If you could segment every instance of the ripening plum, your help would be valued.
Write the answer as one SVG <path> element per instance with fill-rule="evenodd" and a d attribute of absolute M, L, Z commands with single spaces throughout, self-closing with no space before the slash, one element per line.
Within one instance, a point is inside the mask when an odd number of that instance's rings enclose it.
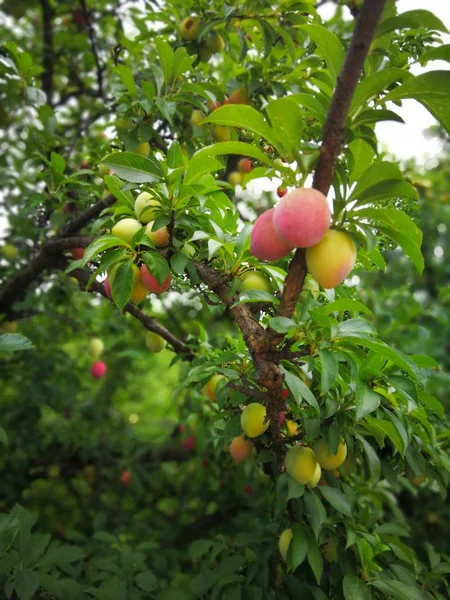
<path fill-rule="evenodd" d="M 271 208 L 259 216 L 255 222 L 251 234 L 251 238 L 250 251 L 252 255 L 261 260 L 274 261 L 278 260 L 288 255 L 292 252 L 293 247 L 279 238 L 274 229 L 273 220 L 274 208 Z"/>
<path fill-rule="evenodd" d="M 104 349 L 104 342 L 99 338 L 91 338 L 89 341 L 88 346 L 88 350 L 91 355 L 95 358 L 98 358 L 103 353 Z"/>
<path fill-rule="evenodd" d="M 200 30 L 201 22 L 199 16 L 191 16 L 184 19 L 181 24 L 180 29 L 182 39 L 190 42 L 196 40 L 199 34 Z"/>
<path fill-rule="evenodd" d="M 242 158 L 238 163 L 238 168 L 240 172 L 245 173 L 249 173 L 251 172 L 253 168 L 251 160 L 248 158 Z"/>
<path fill-rule="evenodd" d="M 293 538 L 293 533 L 292 529 L 288 528 L 281 533 L 278 544 L 279 551 L 284 562 L 286 562 L 287 558 L 287 554 L 289 549 L 289 547 Z"/>
<path fill-rule="evenodd" d="M 138 220 L 145 225 L 151 221 L 154 221 L 156 217 L 157 209 L 161 207 L 161 203 L 156 199 L 148 192 L 141 192 L 137 197 L 134 206 L 134 211 Z"/>
<path fill-rule="evenodd" d="M 93 377 L 97 379 L 101 378 L 105 375 L 107 370 L 107 366 L 105 362 L 101 361 L 97 361 L 92 364 L 91 369 L 91 373 Z"/>
<path fill-rule="evenodd" d="M 241 86 L 233 91 L 229 96 L 229 104 L 244 104 L 249 105 L 250 103 L 248 92 L 245 86 Z"/>
<path fill-rule="evenodd" d="M 229 183 L 233 186 L 241 185 L 243 180 L 243 174 L 239 171 L 231 171 L 228 176 L 227 178 Z"/>
<path fill-rule="evenodd" d="M 222 51 L 225 47 L 225 43 L 223 38 L 218 32 L 214 32 L 206 38 L 205 43 L 205 47 L 214 54 L 214 53 L 218 53 Z"/>
<path fill-rule="evenodd" d="M 205 385 L 203 389 L 205 393 L 210 401 L 214 402 L 216 398 L 216 389 L 219 382 L 226 377 L 221 374 L 214 374 L 208 381 Z"/>
<path fill-rule="evenodd" d="M 245 273 L 241 278 L 241 281 L 239 287 L 241 291 L 252 290 L 256 290 L 265 291 L 271 294 L 272 290 L 271 284 L 268 279 L 260 273 L 255 271 Z"/>
<path fill-rule="evenodd" d="M 146 141 L 138 144 L 136 148 L 132 151 L 135 153 L 140 155 L 144 157 L 148 157 L 150 154 L 151 149 L 150 144 Z"/>
<path fill-rule="evenodd" d="M 72 257 L 77 260 L 79 260 L 83 258 L 85 250 L 85 248 L 73 248 L 71 251 Z"/>
<path fill-rule="evenodd" d="M 146 335 L 146 344 L 148 349 L 152 352 L 158 353 L 164 349 L 167 345 L 167 341 L 160 335 L 156 333 L 149 331 Z"/>
<path fill-rule="evenodd" d="M 318 464 L 317 462 L 315 471 L 313 477 L 305 484 L 311 489 L 316 487 L 319 482 L 321 478 L 322 472 L 321 467 L 319 463 Z"/>
<path fill-rule="evenodd" d="M 333 288 L 342 283 L 352 270 L 356 261 L 357 251 L 355 244 L 351 236 L 345 232 L 330 229 L 319 243 L 307 249 L 306 254 L 306 262 L 308 270 L 319 285 L 325 288 Z"/>
<path fill-rule="evenodd" d="M 148 295 L 148 290 L 143 284 L 140 278 L 140 274 L 139 269 L 134 263 L 131 268 L 132 268 L 133 280 L 133 288 L 131 293 L 130 300 L 137 303 L 145 299 Z M 120 265 L 114 265 L 110 270 L 107 278 L 105 279 L 104 284 L 106 294 L 112 301 L 112 295 L 111 286 L 115 276 L 115 274 Z"/>
<path fill-rule="evenodd" d="M 313 478 L 315 474 L 317 462 L 315 455 L 312 449 L 308 447 L 296 446 L 289 449 L 286 455 L 285 462 L 286 472 L 296 481 L 301 484 L 305 484 Z"/>
<path fill-rule="evenodd" d="M 344 439 L 342 437 L 339 442 L 338 448 L 335 454 L 329 454 L 329 447 L 327 442 L 323 439 L 319 439 L 314 445 L 314 451 L 317 461 L 321 466 L 324 469 L 328 471 L 333 471 L 343 464 L 347 455 L 347 447 Z"/>
<path fill-rule="evenodd" d="M 322 239 L 330 227 L 331 213 L 326 197 L 320 192 L 314 189 L 299 188 L 290 192 L 283 197 L 275 208 L 273 218 L 274 229 L 278 236 L 288 244 L 300 248 L 307 248 L 316 244 Z"/>
<path fill-rule="evenodd" d="M 253 443 L 242 434 L 242 435 L 233 438 L 229 447 L 229 451 L 233 461 L 236 465 L 246 460 L 252 454 L 253 448 Z"/>
<path fill-rule="evenodd" d="M 211 133 L 213 137 L 216 142 L 223 142 L 230 141 L 232 138 L 231 131 L 230 127 L 225 126 L 216 124 L 211 126 Z"/>
<path fill-rule="evenodd" d="M 142 227 L 141 223 L 137 220 L 132 218 L 124 218 L 116 223 L 111 230 L 111 234 L 120 238 L 130 244 L 133 237 Z"/>
<path fill-rule="evenodd" d="M 205 119 L 206 116 L 204 112 L 200 110 L 196 109 L 194 109 L 191 114 L 190 120 L 190 124 L 193 126 L 199 127 L 201 122 Z"/>
<path fill-rule="evenodd" d="M 132 476 L 130 471 L 127 469 L 121 473 L 121 484 L 125 487 L 129 486 L 132 480 Z"/>
<path fill-rule="evenodd" d="M 260 436 L 266 431 L 270 424 L 269 420 L 266 420 L 266 409 L 262 404 L 256 403 L 251 403 L 241 412 L 241 426 L 245 434 L 250 438 L 254 438 Z"/>
<path fill-rule="evenodd" d="M 161 227 L 155 231 L 152 231 L 154 220 L 148 223 L 146 230 L 146 234 L 155 246 L 156 247 L 160 247 L 162 248 L 168 246 L 169 242 L 169 235 L 168 230 L 166 226 Z"/>
<path fill-rule="evenodd" d="M 170 272 L 162 284 L 159 283 L 149 270 L 145 264 L 140 267 L 140 275 L 142 283 L 145 288 L 151 292 L 156 294 L 160 294 L 166 291 L 169 287 L 171 283 L 171 276 Z"/>
<path fill-rule="evenodd" d="M 286 422 L 286 427 L 288 436 L 292 436 L 297 435 L 299 427 L 297 423 L 295 421 L 287 419 Z"/>

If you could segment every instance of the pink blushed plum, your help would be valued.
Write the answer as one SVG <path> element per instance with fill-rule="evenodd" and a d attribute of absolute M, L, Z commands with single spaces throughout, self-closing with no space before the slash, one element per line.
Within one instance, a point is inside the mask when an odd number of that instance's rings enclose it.
<path fill-rule="evenodd" d="M 195 437 L 194 435 L 189 435 L 182 443 L 183 449 L 187 452 L 191 452 L 194 450 L 196 442 Z"/>
<path fill-rule="evenodd" d="M 107 276 L 104 282 L 104 287 L 107 297 L 112 300 L 111 286 L 109 280 Z"/>
<path fill-rule="evenodd" d="M 281 239 L 275 232 L 273 220 L 275 208 L 265 211 L 255 222 L 251 234 L 251 241 L 250 250 L 253 256 L 261 260 L 274 261 L 284 257 L 291 253 L 293 246 L 289 245 Z"/>
<path fill-rule="evenodd" d="M 140 267 L 140 276 L 143 286 L 151 292 L 156 294 L 160 294 L 164 292 L 169 288 L 171 281 L 171 277 L 170 272 L 164 282 L 160 285 L 155 277 L 151 273 L 145 264 Z"/>
<path fill-rule="evenodd" d="M 98 379 L 103 377 L 106 373 L 107 369 L 107 366 L 105 362 L 101 361 L 97 361 L 92 364 L 91 369 L 91 374 L 94 378 Z"/>
<path fill-rule="evenodd" d="M 326 197 L 320 192 L 314 189 L 300 188 L 290 192 L 282 198 L 274 210 L 273 221 L 275 233 L 286 243 L 298 248 L 308 248 L 320 242 L 327 232 L 330 226 L 331 216 L 330 209 Z"/>
<path fill-rule="evenodd" d="M 85 248 L 73 248 L 71 252 L 74 259 L 78 260 L 83 258 L 85 250 Z"/>

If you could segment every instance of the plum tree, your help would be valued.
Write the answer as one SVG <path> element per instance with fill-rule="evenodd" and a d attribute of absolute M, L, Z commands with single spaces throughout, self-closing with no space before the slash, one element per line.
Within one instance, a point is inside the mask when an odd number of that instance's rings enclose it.
<path fill-rule="evenodd" d="M 116 236 L 122 239 L 130 244 L 134 235 L 142 228 L 142 224 L 138 220 L 131 218 L 124 218 L 116 223 L 111 230 L 111 234 Z"/>
<path fill-rule="evenodd" d="M 180 31 L 182 39 L 189 42 L 196 40 L 200 32 L 201 22 L 199 17 L 194 15 L 188 17 L 183 20 L 180 26 Z"/>
<path fill-rule="evenodd" d="M 262 404 L 256 403 L 251 403 L 245 407 L 241 414 L 240 422 L 243 430 L 247 437 L 252 438 L 258 437 L 264 433 L 268 428 L 270 424 L 269 420 L 266 420 L 266 409 Z"/>
<path fill-rule="evenodd" d="M 342 437 L 339 442 L 338 448 L 335 454 L 329 454 L 329 444 L 323 439 L 319 439 L 314 445 L 314 451 L 317 461 L 324 470 L 331 471 L 341 466 L 345 461 L 347 454 L 347 445 Z"/>
<path fill-rule="evenodd" d="M 155 231 L 152 231 L 154 220 L 148 223 L 146 230 L 146 234 L 152 242 L 156 247 L 160 247 L 162 248 L 168 246 L 169 242 L 169 235 L 168 230 L 166 226 L 161 227 Z"/>
<path fill-rule="evenodd" d="M 281 534 L 279 538 L 278 544 L 278 548 L 283 561 L 286 562 L 287 558 L 287 554 L 293 537 L 293 530 L 289 528 L 284 530 Z"/>
<path fill-rule="evenodd" d="M 97 361 L 92 364 L 91 369 L 91 374 L 94 378 L 98 379 L 103 377 L 106 373 L 107 369 L 107 364 L 103 361 Z"/>
<path fill-rule="evenodd" d="M 324 288 L 333 288 L 342 283 L 352 270 L 356 261 L 357 251 L 354 241 L 350 235 L 342 231 L 330 229 L 319 243 L 311 247 L 306 249 L 306 263 L 309 271 L 314 279 Z"/>
<path fill-rule="evenodd" d="M 238 464 L 246 460 L 252 453 L 254 448 L 253 443 L 242 434 L 233 438 L 230 444 L 229 449 L 230 454 L 234 463 Z"/>
<path fill-rule="evenodd" d="M 167 341 L 160 335 L 154 332 L 150 331 L 146 333 L 146 337 L 145 339 L 147 347 L 151 352 L 157 353 L 163 350 L 167 345 Z"/>
<path fill-rule="evenodd" d="M 275 231 L 279 237 L 287 243 L 299 248 L 306 248 L 317 244 L 324 236 L 329 229 L 331 217 L 330 209 L 326 198 L 322 193 L 311 188 L 299 188 L 290 192 L 281 198 L 273 213 L 273 222 Z"/>
<path fill-rule="evenodd" d="M 216 398 L 216 389 L 218 384 L 221 380 L 225 379 L 225 376 L 221 374 L 214 374 L 208 381 L 205 385 L 203 389 L 205 393 L 210 401 L 214 402 Z"/>
<path fill-rule="evenodd" d="M 147 192 L 141 192 L 137 197 L 135 201 L 134 207 L 134 211 L 137 218 L 141 223 L 146 224 L 150 222 L 150 221 L 154 221 L 157 215 L 157 211 L 162 207 L 160 201 L 154 198 L 151 193 Z"/>
<path fill-rule="evenodd" d="M 302 446 L 294 446 L 287 451 L 285 459 L 285 466 L 288 473 L 297 483 L 305 484 L 314 478 L 316 470 L 317 462 L 314 452 L 311 448 Z"/>
<path fill-rule="evenodd" d="M 1 253 L 3 257 L 7 260 L 11 262 L 14 261 L 17 256 L 18 252 L 17 247 L 13 244 L 9 243 L 5 243 L 1 248 Z"/>
<path fill-rule="evenodd" d="M 88 350 L 91 355 L 93 358 L 97 358 L 101 356 L 104 350 L 104 342 L 99 338 L 95 337 L 90 339 L 88 345 Z"/>
<path fill-rule="evenodd" d="M 285 242 L 276 234 L 273 223 L 273 214 L 275 209 L 272 208 L 266 211 L 259 216 L 255 222 L 251 234 L 250 252 L 257 258 L 261 260 L 274 261 L 278 260 L 288 255 L 292 252 L 293 247 Z"/>
<path fill-rule="evenodd" d="M 166 291 L 170 287 L 171 281 L 171 274 L 169 273 L 164 281 L 160 284 L 158 281 L 150 271 L 146 265 L 142 265 L 140 268 L 140 276 L 142 283 L 145 288 L 151 292 L 156 294 L 160 294 Z"/>
<path fill-rule="evenodd" d="M 241 291 L 252 290 L 257 290 L 264 291 L 270 293 L 272 292 L 272 287 L 269 280 L 265 276 L 260 273 L 256 271 L 252 271 L 244 274 L 241 278 L 240 282 L 239 287 Z"/>

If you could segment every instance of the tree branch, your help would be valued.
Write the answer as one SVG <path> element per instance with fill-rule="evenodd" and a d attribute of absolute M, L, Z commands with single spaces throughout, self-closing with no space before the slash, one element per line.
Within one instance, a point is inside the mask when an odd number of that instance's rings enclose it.
<path fill-rule="evenodd" d="M 95 33 L 90 17 L 87 7 L 86 0 L 80 0 L 80 5 L 85 19 L 87 24 L 89 40 L 90 41 L 91 51 L 95 61 L 97 78 L 98 92 L 99 97 L 103 98 L 104 94 L 103 85 L 103 72 L 104 68 L 100 62 L 96 44 Z"/>
<path fill-rule="evenodd" d="M 47 97 L 47 103 L 52 106 L 53 88 L 53 71 L 54 67 L 53 60 L 54 53 L 53 44 L 53 28 L 52 23 L 53 11 L 49 0 L 41 0 L 43 24 L 43 65 L 44 71 L 42 75 L 42 87 Z"/>

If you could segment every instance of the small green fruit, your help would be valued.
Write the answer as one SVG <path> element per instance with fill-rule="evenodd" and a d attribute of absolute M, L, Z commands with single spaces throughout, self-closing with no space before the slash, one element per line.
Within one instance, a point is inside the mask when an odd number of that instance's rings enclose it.
<path fill-rule="evenodd" d="M 148 331 L 146 335 L 146 344 L 149 350 L 156 353 L 162 351 L 167 345 L 167 341 L 159 335 L 153 332 Z"/>

